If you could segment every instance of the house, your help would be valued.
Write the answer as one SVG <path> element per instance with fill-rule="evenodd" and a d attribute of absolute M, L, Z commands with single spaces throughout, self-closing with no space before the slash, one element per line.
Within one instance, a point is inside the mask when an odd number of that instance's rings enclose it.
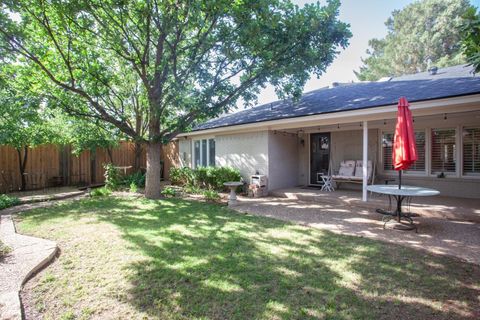
<path fill-rule="evenodd" d="M 413 114 L 419 158 L 412 168 L 404 172 L 403 179 L 404 184 L 436 188 L 444 195 L 460 197 L 480 198 L 480 77 L 474 74 L 471 67 L 461 65 L 371 82 L 348 83 L 344 84 L 335 83 L 331 86 L 306 93 L 297 101 L 284 100 L 262 105 L 211 120 L 197 126 L 190 132 L 179 135 L 179 157 L 184 166 L 230 166 L 238 168 L 245 179 L 256 173 L 267 175 L 269 190 L 289 187 L 315 185 L 320 184 L 319 175 L 337 170 L 342 160 L 371 160 L 375 166 L 375 183 L 381 183 L 397 177 L 397 172 L 392 170 L 391 157 L 393 134 L 396 120 L 398 98 L 404 96 L 409 100 Z M 367 177 L 363 176 L 363 193 L 365 201 Z M 353 188 L 362 186 L 352 184 Z"/>

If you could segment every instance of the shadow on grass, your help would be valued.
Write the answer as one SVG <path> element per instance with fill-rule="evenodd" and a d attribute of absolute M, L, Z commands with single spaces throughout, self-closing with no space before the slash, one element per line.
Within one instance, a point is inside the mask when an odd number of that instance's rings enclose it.
<path fill-rule="evenodd" d="M 113 224 L 120 228 L 123 236 L 147 257 L 143 262 L 130 264 L 126 273 L 132 285 L 130 292 L 122 301 L 156 318 L 175 319 L 265 319 L 378 318 L 414 318 L 431 319 L 476 318 L 480 309 L 478 298 L 480 273 L 478 266 L 443 257 L 438 257 L 403 247 L 361 238 L 338 235 L 266 218 L 247 216 L 235 213 L 222 206 L 173 199 L 156 201 L 111 198 L 87 200 L 30 213 L 29 218 L 40 222 L 67 214 L 77 218 L 93 215 L 100 221 Z"/>

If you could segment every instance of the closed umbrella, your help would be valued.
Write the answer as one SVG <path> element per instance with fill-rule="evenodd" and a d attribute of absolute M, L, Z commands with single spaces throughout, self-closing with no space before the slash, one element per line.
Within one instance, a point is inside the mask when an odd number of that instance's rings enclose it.
<path fill-rule="evenodd" d="M 413 126 L 413 121 L 411 112 L 409 108 L 409 103 L 405 97 L 400 97 L 398 104 L 398 108 L 397 121 L 394 139 L 394 143 L 392 157 L 393 169 L 399 171 L 399 189 L 401 189 L 402 170 L 408 169 L 417 159 L 416 141 Z"/>

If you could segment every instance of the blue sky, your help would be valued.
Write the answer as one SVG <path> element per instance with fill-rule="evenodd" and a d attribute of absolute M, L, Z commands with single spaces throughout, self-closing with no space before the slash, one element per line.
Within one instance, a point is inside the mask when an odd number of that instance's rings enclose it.
<path fill-rule="evenodd" d="M 400 9 L 415 1 L 409 0 L 341 0 L 340 20 L 350 24 L 353 36 L 350 40 L 350 45 L 338 55 L 336 59 L 329 67 L 324 75 L 319 80 L 314 76 L 307 84 L 304 90 L 305 92 L 317 89 L 329 85 L 333 82 L 348 82 L 356 79 L 353 70 L 358 70 L 361 65 L 361 58 L 366 56 L 365 52 L 368 47 L 368 40 L 372 38 L 380 38 L 386 36 L 386 28 L 384 23 L 395 9 Z M 259 104 L 267 103 L 273 101 L 278 100 L 272 87 L 267 87 L 259 96 Z M 310 0 L 293 0 L 293 2 L 301 6 L 306 3 L 313 2 L 317 2 Z M 480 0 L 471 0 L 471 3 L 478 8 L 480 5 Z"/>

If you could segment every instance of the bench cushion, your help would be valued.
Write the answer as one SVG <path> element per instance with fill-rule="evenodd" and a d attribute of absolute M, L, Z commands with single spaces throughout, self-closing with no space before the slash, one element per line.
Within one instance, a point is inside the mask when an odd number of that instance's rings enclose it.
<path fill-rule="evenodd" d="M 358 177 L 362 178 L 363 176 L 363 161 L 361 160 L 357 160 L 356 162 L 355 173 L 355 177 Z M 370 160 L 368 160 L 367 165 L 367 175 L 368 179 L 370 179 L 372 174 L 372 161 Z"/>
<path fill-rule="evenodd" d="M 342 161 L 340 164 L 339 173 L 338 171 L 338 176 L 342 176 L 349 177 L 354 176 L 355 166 L 355 161 L 353 160 L 345 160 L 347 161 Z"/>

